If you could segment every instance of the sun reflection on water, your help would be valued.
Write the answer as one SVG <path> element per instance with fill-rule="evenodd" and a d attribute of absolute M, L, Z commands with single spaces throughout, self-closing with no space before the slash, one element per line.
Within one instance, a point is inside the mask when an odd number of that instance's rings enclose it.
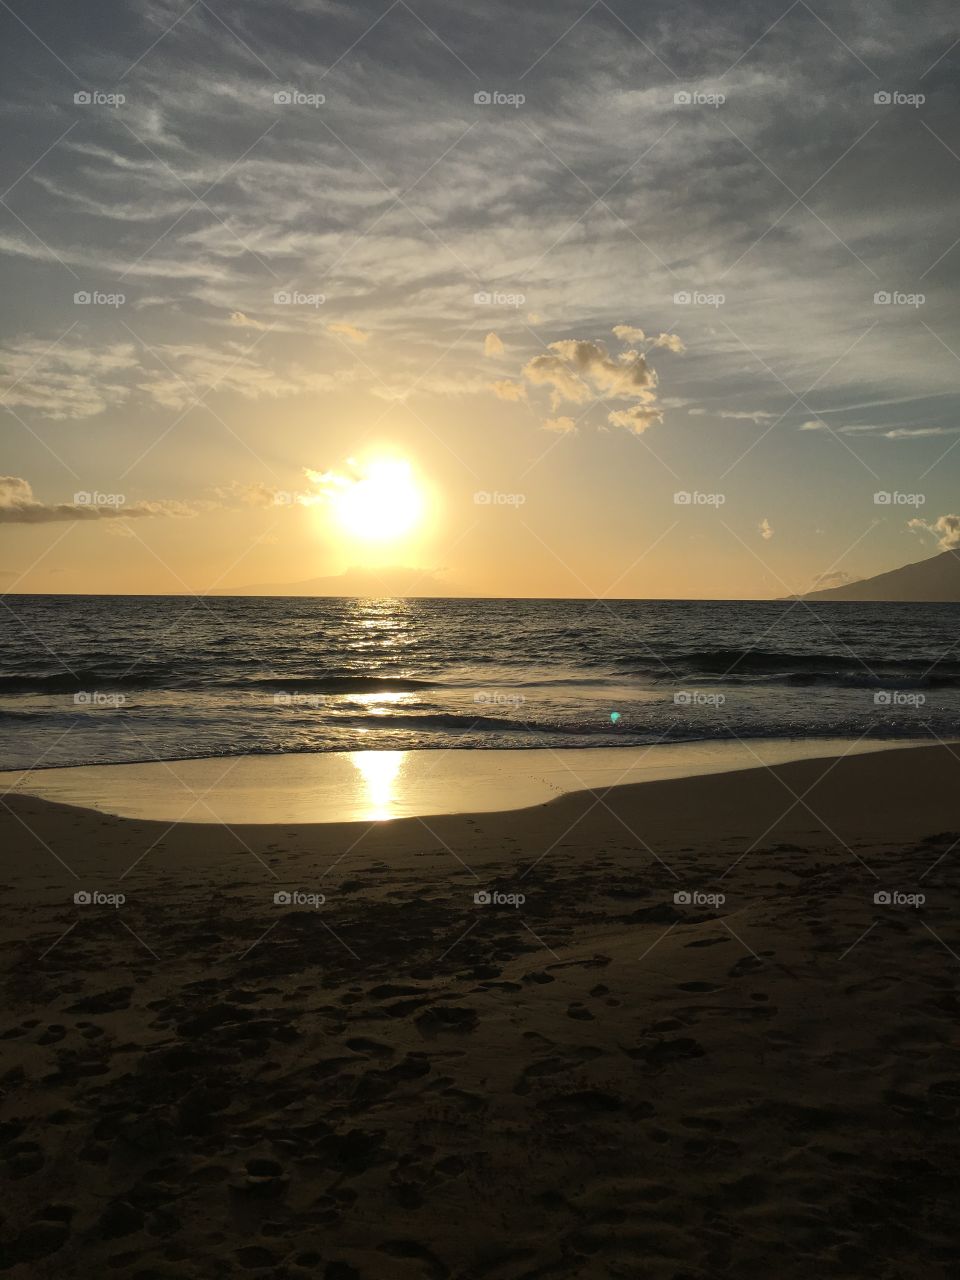
<path fill-rule="evenodd" d="M 365 794 L 364 798 L 366 809 L 361 820 L 380 821 L 395 817 L 395 785 L 406 751 L 365 751 L 350 753 L 350 760 L 360 775 Z"/>

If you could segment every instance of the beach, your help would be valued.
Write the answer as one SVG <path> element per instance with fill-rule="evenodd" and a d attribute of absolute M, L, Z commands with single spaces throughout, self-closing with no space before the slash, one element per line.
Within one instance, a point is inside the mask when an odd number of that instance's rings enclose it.
<path fill-rule="evenodd" d="M 954 845 L 960 837 L 957 748 L 936 744 L 575 792 L 527 808 L 353 823 L 242 825 L 149 822 L 9 793 L 0 808 L 5 882 L 2 1149 L 7 1185 L 0 1267 L 16 1276 L 211 1276 L 514 1280 L 542 1277 L 878 1276 L 909 1280 L 950 1275 L 956 1261 L 952 1186 L 956 1177 L 958 890 Z"/>

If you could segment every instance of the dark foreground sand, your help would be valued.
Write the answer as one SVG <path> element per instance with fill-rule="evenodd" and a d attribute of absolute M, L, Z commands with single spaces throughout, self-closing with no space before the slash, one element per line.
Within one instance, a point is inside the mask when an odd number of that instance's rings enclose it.
<path fill-rule="evenodd" d="M 2 1205 L 0 1268 L 13 1277 L 322 1277 L 326 1280 L 518 1280 L 536 1277 L 872 1277 L 918 1280 L 957 1274 L 959 934 L 956 842 L 960 836 L 960 754 L 937 746 L 575 795 L 523 812 L 352 827 L 173 827 L 111 818 L 17 796 L 0 806 L 4 889 L 0 1158 L 9 1186 Z M 324 893 L 323 907 L 274 905 L 275 892 Z M 676 891 L 726 894 L 723 905 L 675 905 Z M 874 904 L 876 891 L 927 895 L 923 906 Z M 78 890 L 127 895 L 123 905 L 73 903 Z M 474 903 L 477 890 L 526 895 L 524 905 Z"/>

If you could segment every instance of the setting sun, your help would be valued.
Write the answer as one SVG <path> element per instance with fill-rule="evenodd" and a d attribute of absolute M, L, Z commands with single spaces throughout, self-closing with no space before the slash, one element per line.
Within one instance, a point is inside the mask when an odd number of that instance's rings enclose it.
<path fill-rule="evenodd" d="M 337 522 L 344 532 L 357 539 L 372 542 L 393 542 L 414 531 L 423 519 L 425 503 L 423 493 L 408 462 L 394 458 L 378 458 L 359 466 L 357 478 L 343 485 L 334 496 L 333 507 Z"/>

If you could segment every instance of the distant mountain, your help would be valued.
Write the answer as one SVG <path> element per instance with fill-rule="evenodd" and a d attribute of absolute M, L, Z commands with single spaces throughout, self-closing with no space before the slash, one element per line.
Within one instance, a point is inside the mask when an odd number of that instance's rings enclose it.
<path fill-rule="evenodd" d="M 945 551 L 938 555 L 865 579 L 833 588 L 807 593 L 800 598 L 808 600 L 919 602 L 960 602 L 960 549 Z"/>

